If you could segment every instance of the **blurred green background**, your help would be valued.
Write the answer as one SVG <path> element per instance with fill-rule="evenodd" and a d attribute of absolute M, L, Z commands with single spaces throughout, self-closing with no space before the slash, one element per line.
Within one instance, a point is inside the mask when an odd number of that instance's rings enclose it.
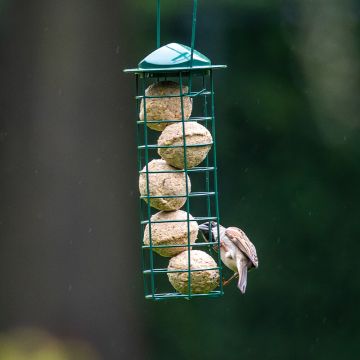
<path fill-rule="evenodd" d="M 260 265 L 258 270 L 250 273 L 247 293 L 242 297 L 235 284 L 226 288 L 224 298 L 154 303 L 143 300 L 140 254 L 135 126 L 134 79 L 121 70 L 133 66 L 155 48 L 155 1 L 109 1 L 0 0 L 0 359 L 224 359 L 358 359 L 360 355 L 359 306 L 360 276 L 357 257 L 359 251 L 360 109 L 360 2 L 353 0 L 279 1 L 273 0 L 199 1 L 196 48 L 218 64 L 228 64 L 228 70 L 217 72 L 215 77 L 220 206 L 222 224 L 242 227 L 257 247 Z M 190 43 L 192 1 L 176 2 L 162 0 L 162 42 Z M 81 341 L 86 350 L 61 350 L 60 342 L 67 349 L 69 341 Z M 40 357 L 34 351 L 50 344 L 50 350 Z M 17 328 L 28 328 L 20 337 Z M 14 356 L 8 346 L 18 349 Z"/>

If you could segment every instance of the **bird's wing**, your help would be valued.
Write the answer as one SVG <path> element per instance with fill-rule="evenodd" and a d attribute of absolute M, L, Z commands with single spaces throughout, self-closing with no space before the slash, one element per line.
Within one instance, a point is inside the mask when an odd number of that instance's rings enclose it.
<path fill-rule="evenodd" d="M 252 263 L 255 268 L 259 267 L 258 266 L 258 259 L 256 249 L 255 247 L 242 230 L 238 228 L 234 227 L 230 227 L 226 229 L 225 234 L 228 238 L 230 240 L 234 243 L 234 245 L 238 247 L 240 251 L 246 255 Z"/>

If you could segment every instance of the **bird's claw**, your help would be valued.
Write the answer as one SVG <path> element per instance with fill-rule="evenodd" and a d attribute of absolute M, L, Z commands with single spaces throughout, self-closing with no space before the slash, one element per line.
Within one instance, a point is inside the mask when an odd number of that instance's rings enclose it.
<path fill-rule="evenodd" d="M 224 287 L 228 285 L 230 281 L 228 280 L 230 279 L 223 281 L 222 286 Z"/>
<path fill-rule="evenodd" d="M 223 287 L 228 285 L 232 280 L 238 276 L 238 273 L 237 272 L 235 273 L 227 280 L 223 281 L 222 285 Z"/>

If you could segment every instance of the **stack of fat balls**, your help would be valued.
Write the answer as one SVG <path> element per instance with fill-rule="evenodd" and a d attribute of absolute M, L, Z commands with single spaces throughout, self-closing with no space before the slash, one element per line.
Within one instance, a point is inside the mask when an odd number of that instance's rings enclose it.
<path fill-rule="evenodd" d="M 141 100 L 139 118 L 144 122 L 146 113 L 147 127 L 162 132 L 158 139 L 158 153 L 161 158 L 150 161 L 140 172 L 139 183 L 139 190 L 145 201 L 149 201 L 150 206 L 161 211 L 151 216 L 150 223 L 145 228 L 143 241 L 145 245 L 150 245 L 150 235 L 152 246 L 174 246 L 172 247 L 154 247 L 153 251 L 164 257 L 171 257 L 168 267 L 168 277 L 171 284 L 178 292 L 186 294 L 189 289 L 189 257 L 190 259 L 190 270 L 197 270 L 191 272 L 191 293 L 207 293 L 215 289 L 219 284 L 219 271 L 215 269 L 217 265 L 213 258 L 204 251 L 192 250 L 191 244 L 195 243 L 198 235 L 199 228 L 197 223 L 191 215 L 181 209 L 187 201 L 187 196 L 191 191 L 191 179 L 183 172 L 175 172 L 185 168 L 189 169 L 198 166 L 206 157 L 212 146 L 212 137 L 209 131 L 199 123 L 189 120 L 192 112 L 192 100 L 188 95 L 188 86 L 183 86 L 181 90 L 178 83 L 171 81 L 161 81 L 149 86 L 145 91 L 145 95 L 151 97 Z M 181 106 L 181 94 L 185 94 L 182 98 L 183 106 Z M 188 252 L 188 242 L 190 238 L 190 248 Z M 155 196 L 147 199 L 146 195 Z M 184 136 L 185 138 L 185 152 L 184 149 Z M 185 122 L 180 121 L 184 118 Z"/>

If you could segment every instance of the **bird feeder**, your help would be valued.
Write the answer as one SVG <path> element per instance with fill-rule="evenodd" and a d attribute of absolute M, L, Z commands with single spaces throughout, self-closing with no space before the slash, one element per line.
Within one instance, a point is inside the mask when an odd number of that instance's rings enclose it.
<path fill-rule="evenodd" d="M 219 224 L 219 215 L 217 177 L 213 70 L 227 67 L 223 65 L 213 65 L 209 59 L 194 48 L 196 24 L 197 0 L 193 2 L 191 46 L 174 43 L 161 46 L 160 37 L 160 0 L 157 0 L 157 48 L 140 62 L 137 68 L 123 70 L 136 76 L 136 100 L 138 167 L 140 182 L 140 213 L 142 264 L 145 298 L 155 300 L 182 298 L 189 299 L 196 297 L 218 297 L 223 295 L 222 282 L 222 270 L 220 254 L 212 250 L 220 243 L 211 237 L 208 242 L 198 233 L 197 224 L 201 222 L 214 221 Z M 165 112 L 154 115 L 156 103 L 173 108 L 173 113 Z M 190 161 L 198 151 L 202 150 L 201 156 L 206 156 L 203 161 L 195 166 Z M 172 185 L 170 193 L 162 188 L 168 184 L 167 177 L 178 177 L 179 183 L 169 181 Z M 174 166 L 168 164 L 173 157 L 180 152 L 183 159 Z M 169 241 L 160 242 L 164 238 L 177 239 L 177 243 Z M 176 290 L 176 281 L 182 281 L 182 285 Z M 169 91 L 160 91 L 163 84 Z M 205 285 L 194 284 L 200 279 Z M 179 228 L 180 236 L 173 234 Z M 199 264 L 195 261 L 200 257 Z M 161 136 L 158 130 L 163 130 Z"/>

